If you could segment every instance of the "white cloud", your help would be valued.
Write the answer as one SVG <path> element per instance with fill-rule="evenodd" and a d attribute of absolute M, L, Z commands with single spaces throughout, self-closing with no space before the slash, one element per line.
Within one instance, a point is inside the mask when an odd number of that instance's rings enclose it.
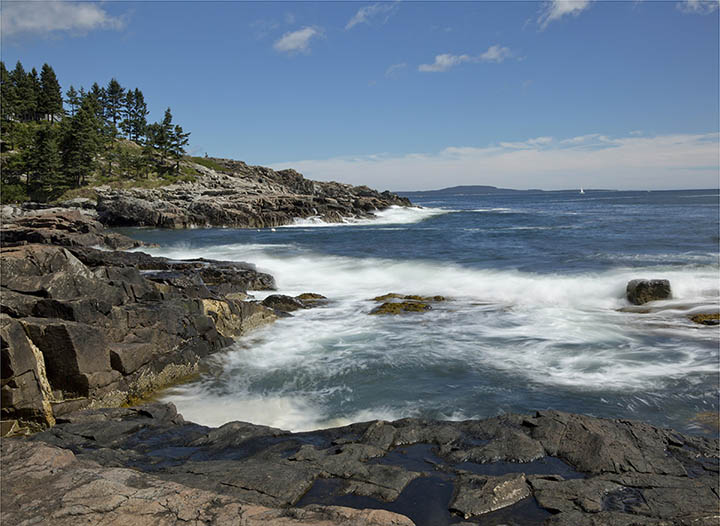
<path fill-rule="evenodd" d="M 389 66 L 385 72 L 385 78 L 391 78 L 395 77 L 408 66 L 406 63 L 400 63 Z"/>
<path fill-rule="evenodd" d="M 68 32 L 76 34 L 83 34 L 96 29 L 121 29 L 124 25 L 124 19 L 110 16 L 98 3 L 58 1 L 49 2 L 3 2 L 0 10 L 1 26 L 2 33 L 6 36 L 12 36 L 25 33 L 32 34 L 48 34 L 58 32 Z"/>
<path fill-rule="evenodd" d="M 346 25 L 344 29 L 348 30 L 357 25 L 363 23 L 370 23 L 371 19 L 381 16 L 383 17 L 380 23 L 386 23 L 390 17 L 397 9 L 397 4 L 393 2 L 394 3 L 377 3 L 359 9 Z"/>
<path fill-rule="evenodd" d="M 461 55 L 441 54 L 436 56 L 433 64 L 420 64 L 417 71 L 426 72 L 441 72 L 446 71 L 452 67 L 460 64 L 466 62 L 473 60 L 472 56 L 465 54 Z"/>
<path fill-rule="evenodd" d="M 494 62 L 499 63 L 512 56 L 510 49 L 496 44 L 490 47 L 487 51 L 480 55 L 480 60 L 487 62 Z"/>
<path fill-rule="evenodd" d="M 704 14 L 709 14 L 720 8 L 720 2 L 717 0 L 684 0 L 676 4 L 677 8 L 685 13 Z"/>
<path fill-rule="evenodd" d="M 310 40 L 314 37 L 322 36 L 322 30 L 315 27 L 305 27 L 295 31 L 286 33 L 280 39 L 275 42 L 273 46 L 276 51 L 292 54 L 297 53 L 308 53 L 310 50 Z"/>
<path fill-rule="evenodd" d="M 426 72 L 443 72 L 448 70 L 453 67 L 466 62 L 490 62 L 501 63 L 507 58 L 511 57 L 512 53 L 510 49 L 497 44 L 489 47 L 487 51 L 478 56 L 473 56 L 466 54 L 459 55 L 445 54 L 440 54 L 435 57 L 435 61 L 431 64 L 420 64 L 417 71 Z"/>
<path fill-rule="evenodd" d="M 541 13 L 537 21 L 541 29 L 545 29 L 550 22 L 557 20 L 567 15 L 577 16 L 583 11 L 590 7 L 591 0 L 549 0 L 543 4 Z"/>
<path fill-rule="evenodd" d="M 338 181 L 394 190 L 432 189 L 457 185 L 486 184 L 500 187 L 557 189 L 582 187 L 587 188 L 642 189 L 699 188 L 718 188 L 720 133 L 684 134 L 649 137 L 632 136 L 613 138 L 599 134 L 590 134 L 558 141 L 546 136 L 513 143 L 502 143 L 481 147 L 448 147 L 438 153 L 413 153 L 399 156 L 377 155 L 288 162 L 274 165 L 276 169 L 293 167 L 312 179 Z"/>

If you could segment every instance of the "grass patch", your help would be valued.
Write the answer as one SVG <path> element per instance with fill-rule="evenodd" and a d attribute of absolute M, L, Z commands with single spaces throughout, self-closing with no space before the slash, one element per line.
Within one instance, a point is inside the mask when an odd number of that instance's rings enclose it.
<path fill-rule="evenodd" d="M 220 172 L 225 170 L 223 166 L 218 163 L 210 158 L 200 157 L 188 157 L 189 160 L 195 163 L 216 171 L 220 171 Z"/>

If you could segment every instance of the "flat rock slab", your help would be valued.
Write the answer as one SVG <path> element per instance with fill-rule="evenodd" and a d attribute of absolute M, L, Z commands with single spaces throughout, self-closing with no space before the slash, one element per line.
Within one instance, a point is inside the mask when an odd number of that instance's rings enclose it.
<path fill-rule="evenodd" d="M 249 521 L 248 506 L 285 510 L 285 515 L 264 515 L 273 525 L 280 516 L 299 524 L 334 520 L 343 524 L 410 524 L 433 526 L 467 521 L 471 523 L 544 524 L 716 524 L 720 511 L 718 483 L 719 440 L 685 435 L 633 421 L 600 419 L 553 411 L 538 412 L 534 415 L 505 415 L 485 420 L 452 422 L 405 419 L 394 422 L 376 421 L 299 434 L 237 421 L 212 429 L 183 421 L 171 404 L 155 404 L 133 408 L 82 411 L 65 416 L 56 427 L 26 439 L 5 439 L 3 455 L 3 510 L 12 510 L 14 522 L 33 519 L 48 521 L 78 513 L 93 518 L 126 512 L 134 506 L 161 522 L 177 516 L 164 509 L 145 509 L 133 498 L 141 490 L 172 501 L 176 511 L 191 501 L 206 524 L 222 523 L 216 501 Z M 42 454 L 63 465 L 80 462 L 85 474 L 66 481 L 51 495 L 30 491 L 28 470 L 35 464 L 19 462 L 21 454 L 32 459 L 33 450 L 45 444 Z M 341 512 L 328 520 L 328 505 L 376 510 L 372 512 Z M 54 476 L 41 461 L 37 477 Z M 23 498 L 29 507 L 27 512 L 19 508 Z"/>

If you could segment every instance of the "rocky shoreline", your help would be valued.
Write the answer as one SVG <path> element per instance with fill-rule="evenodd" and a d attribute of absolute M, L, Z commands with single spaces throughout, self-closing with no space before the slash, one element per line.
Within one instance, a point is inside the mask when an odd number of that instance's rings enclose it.
<path fill-rule="evenodd" d="M 141 243 L 105 229 L 92 213 L 115 225 L 99 200 L 95 209 L 12 213 L 12 222 L 3 224 L 0 285 L 0 336 L 2 343 L 2 435 L 15 437 L 2 439 L 2 516 L 8 523 L 27 524 L 276 524 L 420 525 L 427 524 L 508 524 L 627 525 L 716 524 L 720 518 L 718 479 L 719 442 L 624 420 L 609 420 L 549 411 L 528 415 L 506 415 L 481 421 L 443 422 L 408 419 L 392 422 L 377 421 L 300 434 L 236 421 L 214 429 L 184 421 L 171 404 L 134 405 L 146 395 L 199 372 L 203 358 L 228 346 L 233 339 L 292 311 L 320 304 L 326 299 L 310 292 L 294 298 L 273 294 L 260 303 L 247 290 L 275 290 L 274 278 L 250 264 L 199 259 L 178 261 L 122 250 L 143 248 Z M 374 298 L 387 313 L 422 310 L 443 299 L 390 294 Z M 628 286 L 628 296 L 636 305 L 671 292 L 664 282 L 638 281 Z M 197 218 L 163 209 L 147 225 L 185 227 Z M 245 220 L 244 227 L 291 223 L 291 208 L 281 214 L 268 213 L 260 223 Z M 362 209 L 346 208 L 337 216 L 304 208 L 305 212 L 335 220 L 359 213 Z M 372 207 L 390 205 L 373 200 Z"/>
<path fill-rule="evenodd" d="M 2 496 L 3 519 L 12 524 L 101 524 L 168 525 L 180 524 L 245 525 L 431 525 L 457 524 L 518 525 L 716 525 L 720 516 L 718 489 L 718 440 L 693 437 L 631 421 L 602 419 L 551 411 L 462 422 L 442 422 L 412 419 L 358 423 L 339 428 L 297 434 L 242 422 L 231 422 L 215 429 L 185 422 L 170 403 L 131 408 L 88 410 L 61 417 L 55 427 L 26 439 L 2 440 L 3 481 Z"/>
<path fill-rule="evenodd" d="M 207 158 L 207 166 L 186 159 L 181 164 L 197 174 L 191 182 L 178 183 L 158 188 L 146 188 L 114 189 L 107 185 L 90 188 L 87 192 L 93 196 L 76 198 L 56 203 L 61 208 L 76 209 L 97 219 L 107 226 L 138 226 L 168 228 L 219 227 L 248 228 L 266 228 L 291 224 L 298 219 L 314 218 L 331 223 L 373 217 L 374 212 L 393 206 L 412 206 L 409 200 L 387 191 L 379 192 L 368 187 L 331 182 L 320 182 L 307 179 L 292 169 L 277 171 L 262 166 L 250 166 L 242 162 L 227 159 Z M 37 205 L 5 209 L 4 219 L 23 214 Z"/>

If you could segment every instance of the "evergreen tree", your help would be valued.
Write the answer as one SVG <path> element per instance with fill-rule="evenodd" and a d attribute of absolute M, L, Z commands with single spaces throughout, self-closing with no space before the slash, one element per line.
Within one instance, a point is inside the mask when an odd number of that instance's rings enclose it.
<path fill-rule="evenodd" d="M 48 123 L 38 127 L 30 158 L 31 177 L 28 178 L 28 195 L 40 200 L 46 200 L 51 197 L 58 195 L 68 188 L 62 169 L 58 138 L 57 127 Z"/>
<path fill-rule="evenodd" d="M 40 118 L 45 118 L 49 115 L 51 123 L 55 121 L 55 116 L 63 112 L 63 102 L 61 88 L 55 74 L 54 70 L 46 62 L 41 69 L 40 82 L 40 92 L 38 98 L 38 111 Z"/>
<path fill-rule="evenodd" d="M 72 85 L 71 85 L 66 94 L 67 99 L 65 101 L 70 107 L 70 115 L 74 117 L 76 110 L 80 103 L 80 98 L 81 94 L 78 93 Z M 82 87 L 81 90 L 82 93 Z"/>
<path fill-rule="evenodd" d="M 18 61 L 14 70 L 10 73 L 10 77 L 14 90 L 14 119 L 21 122 L 26 122 L 33 119 L 36 105 L 36 98 L 33 81 L 30 75 L 26 73 L 20 61 Z"/>
<path fill-rule="evenodd" d="M 127 108 L 126 119 L 121 125 L 130 140 L 137 141 L 145 135 L 147 126 L 147 118 L 148 113 L 146 102 L 145 104 L 143 93 L 137 88 L 132 91 L 128 90 L 126 97 L 126 102 Z"/>
<path fill-rule="evenodd" d="M 0 61 L 0 119 L 2 122 L 3 126 L 12 118 L 14 109 L 14 89 L 9 73 L 6 68 L 4 62 Z"/>
<path fill-rule="evenodd" d="M 85 181 L 87 176 L 93 173 L 96 167 L 96 158 L 101 149 L 103 141 L 101 133 L 102 125 L 97 116 L 99 110 L 97 101 L 93 95 L 88 95 L 83 100 L 75 116 L 70 119 L 65 131 L 62 144 L 63 160 L 63 168 L 65 173 L 74 186 L 81 186 Z"/>
<path fill-rule="evenodd" d="M 134 91 L 128 89 L 124 99 L 123 112 L 124 120 L 120 123 L 120 127 L 125 134 L 127 138 L 132 139 L 131 135 L 132 127 L 132 122 L 134 111 L 135 104 Z"/>
<path fill-rule="evenodd" d="M 108 122 L 112 124 L 116 131 L 117 129 L 118 122 L 122 115 L 123 107 L 125 100 L 125 91 L 116 79 L 112 77 L 105 91 L 105 102 L 106 118 Z"/>
<path fill-rule="evenodd" d="M 32 106 L 30 110 L 29 120 L 36 121 L 40 121 L 40 116 L 39 105 L 42 91 L 39 76 L 36 69 L 33 67 L 29 76 L 29 80 L 33 94 L 33 102 Z"/>
<path fill-rule="evenodd" d="M 185 147 L 188 143 L 190 133 L 185 133 L 180 125 L 175 125 L 170 141 L 170 150 L 169 152 L 171 156 L 175 161 L 175 169 L 176 173 L 179 173 L 179 163 L 185 153 Z"/>

